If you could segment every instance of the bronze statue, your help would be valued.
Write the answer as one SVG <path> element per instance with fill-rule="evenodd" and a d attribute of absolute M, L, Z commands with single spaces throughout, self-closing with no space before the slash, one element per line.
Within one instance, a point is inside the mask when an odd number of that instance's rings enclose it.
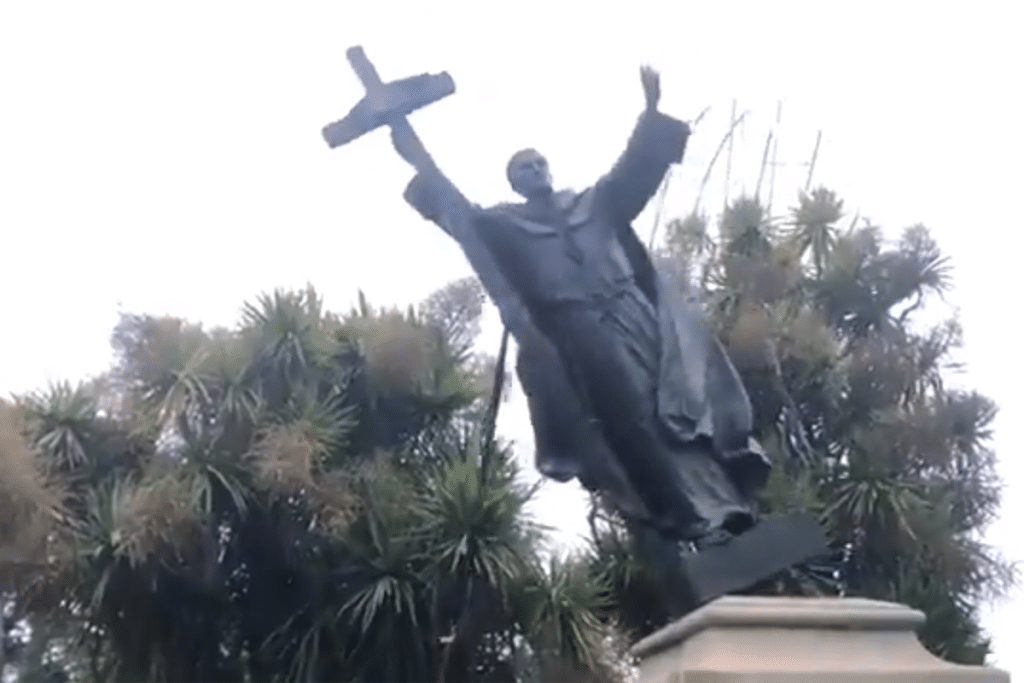
<path fill-rule="evenodd" d="M 681 161 L 690 132 L 687 124 L 659 111 L 660 77 L 651 67 L 639 71 L 646 104 L 622 156 L 608 173 L 583 192 L 555 191 L 547 159 L 534 149 L 516 152 L 506 166 L 507 181 L 525 201 L 483 208 L 468 201 L 438 168 L 404 117 L 415 109 L 455 91 L 449 75 L 422 75 L 383 86 L 360 48 L 352 48 L 348 56 L 367 89 L 367 95 L 346 119 L 350 130 L 361 131 L 389 124 L 395 149 L 416 170 L 404 196 L 415 209 L 458 241 L 519 347 L 516 370 L 528 399 L 536 440 L 536 465 L 543 474 L 563 482 L 577 477 L 586 488 L 601 493 L 647 541 L 648 550 L 668 564 L 678 565 L 688 589 L 679 612 L 726 592 L 738 591 L 823 552 L 825 542 L 816 524 L 802 517 L 757 521 L 751 495 L 763 484 L 771 465 L 752 434 L 751 406 L 741 381 L 720 343 L 706 326 L 700 310 L 662 278 L 630 225 L 658 188 L 670 165 Z M 337 136 L 334 123 L 323 131 L 329 143 L 346 142 L 356 135 Z"/>

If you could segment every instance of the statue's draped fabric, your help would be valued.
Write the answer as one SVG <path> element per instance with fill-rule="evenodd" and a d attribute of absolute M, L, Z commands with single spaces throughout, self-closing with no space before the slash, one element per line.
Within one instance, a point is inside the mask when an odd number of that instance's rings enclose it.
<path fill-rule="evenodd" d="M 623 154 L 611 171 L 582 193 L 558 192 L 545 200 L 483 208 L 470 204 L 439 171 L 420 172 L 407 187 L 406 199 L 425 217 L 438 224 L 458 240 L 520 347 L 517 371 L 528 398 L 535 434 L 537 466 L 543 474 L 563 481 L 577 476 L 586 487 L 606 494 L 626 516 L 652 523 L 678 537 L 692 538 L 750 515 L 749 493 L 763 482 L 770 466 L 752 436 L 751 406 L 735 369 L 705 323 L 700 311 L 657 271 L 630 224 L 654 194 L 670 165 L 681 159 L 689 132 L 686 124 L 658 112 L 643 113 Z"/>

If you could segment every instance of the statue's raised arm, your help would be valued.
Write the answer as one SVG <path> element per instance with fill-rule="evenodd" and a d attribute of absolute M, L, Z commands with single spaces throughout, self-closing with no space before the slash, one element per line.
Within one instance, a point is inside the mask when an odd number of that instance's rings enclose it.
<path fill-rule="evenodd" d="M 465 247 L 465 241 L 472 238 L 471 234 L 473 217 L 480 209 L 468 200 L 439 168 L 416 137 L 399 128 L 393 128 L 391 136 L 393 145 L 397 153 L 415 169 L 416 174 L 406 187 L 403 197 L 422 217 L 434 223 Z"/>
<path fill-rule="evenodd" d="M 645 66 L 641 68 L 641 81 L 645 96 L 646 106 L 635 127 L 626 148 L 611 170 L 597 182 L 598 195 L 618 220 L 628 222 L 636 217 L 655 193 L 670 166 L 682 160 L 690 130 L 686 123 L 658 111 L 660 96 L 660 76 L 654 69 Z"/>
<path fill-rule="evenodd" d="M 438 226 L 457 242 L 479 278 L 485 290 L 498 308 L 502 321 L 521 345 L 528 345 L 537 334 L 521 301 L 500 270 L 492 255 L 481 241 L 474 222 L 484 209 L 468 200 L 447 176 L 441 171 L 416 138 L 399 129 L 392 128 L 392 142 L 395 149 L 417 172 L 406 188 L 402 196 L 422 217 Z"/>

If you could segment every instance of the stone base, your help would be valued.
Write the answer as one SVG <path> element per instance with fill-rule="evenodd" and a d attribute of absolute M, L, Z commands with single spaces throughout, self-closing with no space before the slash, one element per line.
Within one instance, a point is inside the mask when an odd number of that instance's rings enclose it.
<path fill-rule="evenodd" d="M 643 639 L 631 651 L 640 661 L 640 683 L 975 683 L 1009 683 L 1009 674 L 992 668 L 954 665 L 932 656 L 920 643 L 914 631 L 924 622 L 924 615 L 903 605 L 856 598 L 823 598 L 723 597 L 703 607 Z"/>

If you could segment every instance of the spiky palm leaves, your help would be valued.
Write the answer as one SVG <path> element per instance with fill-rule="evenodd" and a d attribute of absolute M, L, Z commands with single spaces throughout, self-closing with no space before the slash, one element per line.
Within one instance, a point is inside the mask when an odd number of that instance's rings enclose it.
<path fill-rule="evenodd" d="M 483 300 L 475 281 L 460 281 L 435 294 L 417 312 L 374 310 L 364 301 L 344 317 L 326 313 L 315 291 L 275 292 L 245 307 L 239 329 L 206 331 L 178 320 L 126 315 L 113 334 L 118 364 L 103 381 L 75 389 L 63 384 L 23 400 L 16 424 L 12 407 L 4 415 L 4 460 L 21 465 L 0 478 L 10 513 L 47 522 L 33 538 L 40 562 L 54 560 L 42 548 L 61 531 L 71 549 L 50 573 L 37 572 L 42 599 L 26 606 L 73 624 L 71 641 L 95 680 L 507 680 L 531 661 L 534 669 L 558 662 L 583 671 L 598 666 L 600 644 L 591 633 L 600 604 L 587 575 L 560 564 L 547 569 L 539 559 L 540 531 L 524 511 L 533 491 L 520 483 L 507 450 L 493 440 L 493 418 L 501 386 L 478 374 L 494 367 L 470 353 Z"/>
<path fill-rule="evenodd" d="M 66 540 L 60 532 L 64 513 L 59 488 L 37 453 L 24 437 L 26 429 L 24 411 L 0 398 L 0 520 L 0 584 L 4 591 L 27 591 L 62 558 L 57 554 L 67 550 L 62 541 Z"/>

